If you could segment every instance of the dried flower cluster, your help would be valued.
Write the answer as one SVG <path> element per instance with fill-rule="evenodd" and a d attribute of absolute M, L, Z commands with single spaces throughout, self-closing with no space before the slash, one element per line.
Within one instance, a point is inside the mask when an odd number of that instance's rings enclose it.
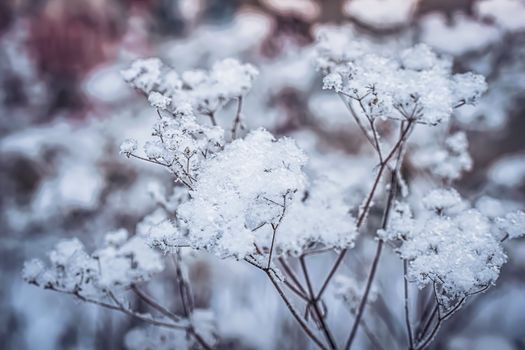
<path fill-rule="evenodd" d="M 384 242 L 390 244 L 403 261 L 405 294 L 410 283 L 422 289 L 430 285 L 434 292 L 437 313 L 423 334 L 413 335 L 410 329 L 409 304 L 405 304 L 408 335 L 413 350 L 426 347 L 441 324 L 469 296 L 479 293 L 495 283 L 507 258 L 501 242 L 525 235 L 525 213 L 518 211 L 492 218 L 474 208 L 451 187 L 431 191 L 421 200 L 412 194 L 410 181 L 402 175 L 405 156 L 418 170 L 425 170 L 448 185 L 473 166 L 464 132 L 450 134 L 446 128 L 455 108 L 475 103 L 486 89 L 484 77 L 470 73 L 452 74 L 451 62 L 422 45 L 391 53 L 383 52 L 349 36 L 346 30 L 329 28 L 321 31 L 316 48 L 318 69 L 324 74 L 323 87 L 338 94 L 370 144 L 378 163 L 367 180 L 357 184 L 370 188 L 358 207 L 348 189 L 356 188 L 326 176 L 313 176 L 308 170 L 308 157 L 290 137 L 277 138 L 263 128 L 242 132 L 242 104 L 258 73 L 253 66 L 230 59 L 219 61 L 209 70 L 191 70 L 179 74 L 156 59 L 139 60 L 122 73 L 127 82 L 147 95 L 149 103 L 158 111 L 151 139 L 140 148 L 136 140 L 124 140 L 119 151 L 124 155 L 163 166 L 172 173 L 177 183 L 170 197 L 156 196 L 161 208 L 145 218 L 131 237 L 123 230 L 107 234 L 103 246 L 89 255 L 77 239 L 60 242 L 49 255 L 50 266 L 38 260 L 27 262 L 23 276 L 28 282 L 122 312 L 163 329 L 151 328 L 132 330 L 125 339 L 130 348 L 212 348 L 218 334 L 211 312 L 194 309 L 189 281 L 180 252 L 183 247 L 211 253 L 220 258 L 232 258 L 249 263 L 267 276 L 306 335 L 321 349 L 340 348 L 327 323 L 323 295 L 335 275 L 338 283 L 336 293 L 355 317 L 345 349 L 352 346 L 358 327 L 362 324 L 371 341 L 378 344 L 362 317 L 367 304 L 371 303 L 382 293 L 373 283 Z M 165 260 L 158 250 L 175 257 L 183 313 L 173 313 L 140 290 L 138 286 L 165 269 Z M 357 283 L 353 277 L 337 275 L 339 266 L 361 232 L 372 227 L 378 248 L 365 284 Z M 338 257 L 328 275 L 320 281 L 313 281 L 306 260 L 310 255 L 336 251 Z M 121 300 L 129 290 L 155 310 L 157 315 L 136 313 Z M 432 128 L 441 131 L 425 141 L 408 142 L 415 128 Z M 217 120 L 217 112 L 227 105 L 237 102 L 238 109 L 231 121 Z M 380 226 L 368 220 L 375 205 L 384 212 Z M 297 311 L 288 293 L 305 303 L 305 313 Z M 300 266 L 305 281 L 297 278 L 292 262 Z M 354 176 L 345 169 L 344 179 Z M 182 329 L 188 337 L 179 335 Z"/>

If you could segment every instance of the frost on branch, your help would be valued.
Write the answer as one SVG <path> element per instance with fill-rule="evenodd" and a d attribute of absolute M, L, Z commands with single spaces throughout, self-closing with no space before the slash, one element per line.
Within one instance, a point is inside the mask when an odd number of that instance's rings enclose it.
<path fill-rule="evenodd" d="M 388 230 L 379 232 L 380 238 L 394 243 L 401 258 L 409 261 L 409 277 L 421 288 L 428 284 L 432 284 L 440 289 L 440 299 L 445 304 L 476 293 L 495 283 L 501 268 L 507 259 L 500 242 L 508 237 L 516 237 L 523 234 L 525 227 L 525 214 L 518 212 L 492 220 L 467 204 L 456 191 L 442 189 L 431 191 L 423 200 L 423 209 L 414 216 L 406 203 L 398 203 L 391 218 Z"/>
<path fill-rule="evenodd" d="M 179 217 L 187 233 L 187 239 L 192 247 L 210 251 L 222 257 L 233 256 L 240 258 L 255 252 L 255 244 L 262 249 L 270 249 L 273 232 L 272 227 L 280 226 L 275 241 L 275 249 L 277 253 L 299 253 L 316 242 L 333 247 L 346 247 L 351 245 L 356 233 L 354 221 L 348 214 L 349 208 L 330 190 L 330 184 L 314 184 L 306 196 L 307 182 L 303 169 L 307 158 L 291 139 L 286 138 L 275 140 L 271 134 L 260 129 L 251 133 L 244 139 L 235 140 L 214 158 L 205 163 L 189 201 L 181 205 L 178 210 Z"/>
<path fill-rule="evenodd" d="M 60 241 L 49 254 L 50 265 L 46 266 L 43 262 L 37 259 L 26 262 L 23 272 L 23 277 L 28 282 L 46 288 L 69 293 L 78 293 L 84 296 L 101 297 L 105 295 L 105 291 L 112 289 L 124 289 L 135 283 L 146 281 L 154 274 L 163 270 L 164 266 L 160 254 L 147 247 L 144 238 L 140 236 L 134 236 L 128 239 L 128 232 L 122 229 L 115 232 L 108 233 L 105 237 L 103 247 L 90 254 L 87 253 L 82 243 L 76 238 Z"/>
<path fill-rule="evenodd" d="M 302 170 L 307 158 L 291 139 L 275 140 L 269 132 L 260 129 L 252 132 L 245 139 L 235 140 L 213 159 L 205 163 L 190 200 L 179 207 L 179 214 L 188 231 L 188 237 L 192 246 L 214 252 L 220 256 L 236 256 L 241 258 L 253 251 L 256 234 L 255 229 L 261 225 L 278 222 L 283 210 L 283 205 L 293 197 L 296 192 L 304 189 L 307 182 Z"/>
<path fill-rule="evenodd" d="M 503 239 L 511 238 L 509 239 L 517 238 L 521 237 L 525 235 L 525 213 L 521 211 L 515 211 L 510 213 L 509 213 L 502 217 L 496 218 L 496 225 L 498 229 L 503 235 Z"/>
<path fill-rule="evenodd" d="M 121 147 L 121 153 L 129 157 L 145 158 L 150 161 L 167 167 L 174 173 L 179 181 L 190 188 L 197 179 L 201 163 L 224 147 L 224 130 L 216 124 L 214 113 L 229 101 L 242 98 L 250 89 L 258 70 L 248 64 L 242 64 L 233 59 L 227 59 L 217 62 L 210 71 L 198 70 L 185 71 L 182 75 L 163 65 L 157 58 L 135 61 L 130 68 L 122 72 L 126 82 L 148 94 L 148 100 L 159 112 L 158 119 L 153 132 L 154 139 L 144 145 L 145 157 L 135 153 L 137 147 L 136 141 L 126 140 Z M 213 125 L 209 126 L 199 123 L 194 112 L 210 117 Z"/>
<path fill-rule="evenodd" d="M 129 157 L 132 153 L 136 151 L 138 147 L 138 144 L 136 140 L 132 139 L 127 139 L 123 141 L 120 146 L 120 154 L 122 154 Z"/>
<path fill-rule="evenodd" d="M 167 167 L 176 175 L 178 180 L 190 187 L 196 179 L 200 163 L 205 159 L 222 148 L 224 141 L 224 130 L 217 126 L 207 126 L 198 123 L 189 105 L 183 103 L 174 111 L 175 115 L 160 115 L 153 131 L 154 139 L 145 143 L 144 152 L 148 160 Z M 125 140 L 121 146 L 121 153 L 130 156 L 139 156 L 133 152 L 138 148 L 135 140 Z"/>
<path fill-rule="evenodd" d="M 345 31 L 326 28 L 319 33 L 317 48 L 319 69 L 325 74 L 324 89 L 331 89 L 344 96 L 361 103 L 367 118 L 389 118 L 403 120 L 408 119 L 427 124 L 434 124 L 448 120 L 454 107 L 465 104 L 473 104 L 486 89 L 484 77 L 473 74 L 452 74 L 450 61 L 438 56 L 425 45 L 420 44 L 396 54 L 375 54 L 369 44 L 357 40 Z"/>
<path fill-rule="evenodd" d="M 166 66 L 157 58 L 136 60 L 130 68 L 122 72 L 124 79 L 132 86 L 147 94 L 149 102 L 156 108 L 176 113 L 181 103 L 190 103 L 197 113 L 208 115 L 213 114 L 230 100 L 237 99 L 248 93 L 258 72 L 256 68 L 249 64 L 242 64 L 234 59 L 225 59 L 214 64 L 210 71 L 200 70 L 192 70 L 184 72 L 180 75 L 174 70 Z"/>
<path fill-rule="evenodd" d="M 302 196 L 302 200 L 296 200 L 291 203 L 279 227 L 279 232 L 276 240 L 278 253 L 286 253 L 294 255 L 299 255 L 309 248 L 329 248 L 342 249 L 352 247 L 358 233 L 354 218 L 349 214 L 350 208 L 341 195 L 343 188 L 329 181 L 316 180 Z"/>
<path fill-rule="evenodd" d="M 166 78 L 163 77 L 165 68 L 159 58 L 150 58 L 135 61 L 127 70 L 122 71 L 122 75 L 125 81 L 134 87 L 148 94 L 150 92 L 155 89 L 160 89 L 162 83 Z"/>

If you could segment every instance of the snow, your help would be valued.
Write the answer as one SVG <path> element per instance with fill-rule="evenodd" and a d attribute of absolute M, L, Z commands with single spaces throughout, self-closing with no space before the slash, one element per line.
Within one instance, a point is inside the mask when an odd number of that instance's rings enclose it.
<path fill-rule="evenodd" d="M 55 247 L 49 254 L 50 265 L 46 267 L 41 260 L 32 260 L 25 264 L 23 275 L 28 282 L 47 288 L 53 288 L 71 293 L 79 292 L 85 296 L 100 298 L 105 296 L 107 289 L 111 287 L 114 291 L 128 287 L 134 283 L 146 281 L 154 274 L 158 273 L 164 269 L 164 264 L 159 253 L 148 247 L 144 238 L 136 235 L 127 240 L 128 233 L 124 230 L 108 233 L 104 240 L 105 245 L 90 255 L 86 252 L 84 246 L 77 238 L 67 239 L 58 242 Z"/>
<path fill-rule="evenodd" d="M 468 151 L 468 141 L 465 132 L 458 132 L 449 136 L 444 140 L 444 144 L 439 144 L 432 142 L 428 145 L 423 145 L 415 151 L 411 156 L 411 160 L 417 168 L 425 169 L 437 177 L 448 181 L 460 179 L 464 172 L 472 169 L 473 163 L 472 159 Z"/>
<path fill-rule="evenodd" d="M 525 213 L 517 212 L 493 220 L 467 204 L 454 189 L 438 189 L 430 192 L 423 199 L 424 209 L 414 215 L 406 203 L 398 204 L 390 220 L 389 229 L 379 232 L 379 237 L 390 242 L 400 241 L 397 250 L 401 258 L 409 261 L 409 278 L 421 288 L 428 284 L 434 284 L 440 287 L 440 299 L 447 305 L 455 300 L 477 292 L 495 283 L 501 268 L 507 259 L 500 242 L 502 236 L 506 234 L 511 238 L 522 236 L 525 229 Z"/>
<path fill-rule="evenodd" d="M 166 97 L 161 94 L 157 92 L 154 91 L 149 94 L 148 98 L 148 102 L 154 107 L 160 109 L 164 109 L 164 110 L 168 109 L 168 108 L 171 103 L 171 99 L 168 97 Z"/>
<path fill-rule="evenodd" d="M 350 17 L 356 18 L 364 23 L 376 28 L 387 28 L 408 23 L 412 16 L 416 7 L 417 1 L 411 0 L 347 0 L 344 5 L 343 12 Z"/>
<path fill-rule="evenodd" d="M 488 172 L 488 179 L 493 183 L 499 186 L 507 187 L 511 188 L 519 186 L 525 181 L 525 155 L 521 154 L 513 154 L 501 158 L 492 164 Z"/>
<path fill-rule="evenodd" d="M 283 198 L 292 197 L 295 192 L 303 190 L 306 184 L 306 179 L 302 171 L 307 158 L 293 141 L 288 139 L 275 140 L 271 134 L 264 130 L 260 129 L 251 133 L 244 139 L 235 140 L 214 158 L 205 163 L 200 175 L 199 180 L 191 194 L 191 200 L 179 206 L 179 214 L 189 232 L 189 238 L 195 248 L 204 248 L 221 256 L 236 256 L 241 258 L 253 251 L 257 232 L 251 231 L 262 224 L 277 223 L 282 210 Z M 262 243 L 266 246 L 270 243 L 267 237 Z"/>
<path fill-rule="evenodd" d="M 414 119 L 421 123 L 434 125 L 448 120 L 454 107 L 460 103 L 474 103 L 486 89 L 484 78 L 474 74 L 452 75 L 451 70 L 451 62 L 447 59 L 438 57 L 428 46 L 421 44 L 407 49 L 396 55 L 384 55 L 372 53 L 363 53 L 363 44 L 351 41 L 351 35 L 346 31 L 326 29 L 319 35 L 318 48 L 318 67 L 326 74 L 322 84 L 325 89 L 332 89 L 362 103 L 362 112 L 369 118 Z"/>
<path fill-rule="evenodd" d="M 443 14 L 437 13 L 431 13 L 422 18 L 421 22 L 421 41 L 427 44 L 439 52 L 448 54 L 458 56 L 474 51 L 479 51 L 496 42 L 501 38 L 501 31 L 497 28 L 468 17 L 462 14 L 458 13 L 453 16 L 453 20 L 451 24 Z"/>
<path fill-rule="evenodd" d="M 128 156 L 138 149 L 138 144 L 137 140 L 133 139 L 127 139 L 123 141 L 120 146 L 120 153 L 125 155 Z"/>
<path fill-rule="evenodd" d="M 511 32 L 518 31 L 523 31 L 525 28 L 525 3 L 521 0 L 484 0 L 475 3 L 475 8 L 477 13 L 480 17 L 489 19 L 493 21 L 498 25 L 504 29 Z"/>

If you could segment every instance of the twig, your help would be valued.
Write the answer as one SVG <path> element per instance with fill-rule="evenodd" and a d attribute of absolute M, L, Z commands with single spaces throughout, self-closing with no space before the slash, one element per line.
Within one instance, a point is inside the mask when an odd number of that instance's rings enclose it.
<path fill-rule="evenodd" d="M 136 285 L 132 285 L 131 290 L 142 300 L 165 316 L 175 321 L 180 321 L 180 317 L 167 309 L 163 306 L 159 304 L 152 298 L 139 289 Z"/>
<path fill-rule="evenodd" d="M 210 111 L 207 113 L 206 114 L 209 118 L 213 126 L 217 126 L 218 125 L 215 117 L 215 113 L 214 111 Z"/>
<path fill-rule="evenodd" d="M 354 322 L 348 339 L 345 346 L 346 350 L 350 349 L 357 333 L 357 330 L 364 312 L 373 280 L 376 273 L 384 242 L 379 240 L 373 262 L 368 276 L 367 283 L 356 314 L 356 318 Z M 382 229 L 386 229 L 388 222 L 390 213 L 394 199 L 396 195 L 397 172 L 401 165 L 402 146 L 406 136 L 411 127 L 412 123 L 408 122 L 406 129 L 403 129 L 403 123 L 401 123 L 400 136 L 399 141 L 396 143 L 398 154 L 395 168 L 392 172 L 390 182 L 390 189 L 388 195 L 387 201 L 382 220 Z M 390 152 L 386 159 L 388 163 L 388 160 L 394 152 Z"/>
<path fill-rule="evenodd" d="M 232 140 L 236 139 L 237 128 L 240 126 L 241 122 L 241 114 L 242 108 L 243 98 L 241 95 L 238 99 L 238 102 L 236 116 L 234 120 L 233 125 L 231 131 L 232 136 Z"/>
<path fill-rule="evenodd" d="M 406 138 L 413 124 L 409 121 L 406 127 L 402 132 L 400 138 L 389 153 L 382 164 L 381 164 L 375 179 L 371 190 L 365 201 L 362 211 L 357 220 L 356 225 L 358 230 L 364 222 L 367 213 L 370 208 L 373 197 L 377 189 L 379 182 L 384 171 L 388 163 L 392 157 L 401 145 Z M 317 298 L 320 298 L 326 289 L 330 281 L 333 277 L 338 268 L 343 260 L 347 252 L 346 248 L 339 253 L 339 255 L 331 269 L 328 275 L 324 281 L 320 290 L 318 294 Z"/>
<path fill-rule="evenodd" d="M 251 265 L 264 272 L 267 276 L 273 285 L 288 309 L 301 328 L 307 335 L 319 348 L 324 350 L 328 350 L 321 340 L 316 336 L 308 326 L 299 313 L 293 306 L 288 298 L 280 286 L 278 282 L 272 274 L 274 273 L 272 269 L 264 267 L 262 267 L 246 258 L 244 260 L 251 264 Z M 260 251 L 258 247 L 255 248 Z"/>
<path fill-rule="evenodd" d="M 408 283 L 408 275 L 407 277 L 408 264 L 407 260 L 403 260 L 403 269 L 404 291 L 404 300 L 405 316 L 405 320 L 407 331 L 407 335 L 409 342 L 409 350 L 413 350 L 414 348 L 414 343 L 412 329 L 410 321 L 409 306 Z"/>
<path fill-rule="evenodd" d="M 349 111 L 353 118 L 356 123 L 367 140 L 372 146 L 372 147 L 376 148 L 376 146 L 373 140 L 370 136 L 368 132 L 359 118 L 359 117 L 353 108 L 351 104 L 351 101 L 348 102 L 344 100 L 343 96 L 346 96 L 352 99 L 356 99 L 355 98 L 341 92 L 338 93 L 338 94 Z"/>
<path fill-rule="evenodd" d="M 286 208 L 287 194 L 289 193 L 287 193 L 283 195 L 283 204 L 281 205 L 282 209 L 281 215 L 280 216 L 278 222 L 274 224 L 274 223 L 271 224 L 272 230 L 272 239 L 269 254 L 267 265 L 267 269 L 269 269 L 271 265 L 272 256 L 274 247 L 275 239 L 277 232 L 278 228 L 284 217 L 286 213 Z"/>
<path fill-rule="evenodd" d="M 266 274 L 285 303 L 287 307 L 293 316 L 299 324 L 303 330 L 314 343 L 320 348 L 324 350 L 328 350 L 324 344 L 320 341 L 310 329 L 306 323 L 297 311 L 292 305 L 270 271 L 271 270 L 265 269 L 267 270 L 263 270 Z"/>
<path fill-rule="evenodd" d="M 336 349 L 337 347 L 333 336 L 325 322 L 316 299 L 315 298 L 315 293 L 314 293 L 306 265 L 304 255 L 300 259 L 301 265 L 308 289 L 311 303 L 319 325 L 326 339 L 329 344 L 331 349 Z"/>

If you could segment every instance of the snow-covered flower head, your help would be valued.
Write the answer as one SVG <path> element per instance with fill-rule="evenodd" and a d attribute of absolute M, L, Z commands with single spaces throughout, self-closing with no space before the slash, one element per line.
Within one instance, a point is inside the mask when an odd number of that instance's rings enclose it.
<path fill-rule="evenodd" d="M 214 158 L 205 163 L 201 171 L 199 180 L 191 194 L 191 200 L 181 205 L 179 209 L 180 218 L 186 225 L 191 243 L 195 248 L 204 248 L 221 256 L 233 255 L 243 257 L 254 250 L 255 234 L 254 229 L 263 224 L 277 223 L 283 210 L 283 205 L 293 197 L 294 193 L 303 190 L 306 185 L 306 179 L 302 170 L 307 158 L 291 139 L 284 138 L 276 141 L 271 134 L 264 130 L 260 129 L 248 134 L 245 139 L 235 140 Z"/>
<path fill-rule="evenodd" d="M 137 60 L 126 70 L 122 72 L 125 80 L 132 86 L 142 91 L 146 94 L 151 105 L 159 109 L 175 113 L 180 104 L 190 103 L 196 112 L 204 114 L 214 113 L 230 100 L 237 99 L 248 93 L 258 72 L 256 68 L 250 64 L 242 64 L 236 59 L 227 58 L 214 64 L 209 71 L 198 69 L 186 71 L 179 75 L 176 71 L 166 66 L 158 59 L 151 59 Z"/>
<path fill-rule="evenodd" d="M 325 75 L 323 83 L 325 89 L 332 89 L 343 95 L 360 102 L 369 118 L 389 118 L 405 120 L 414 120 L 420 123 L 436 124 L 449 118 L 454 108 L 462 104 L 473 104 L 487 88 L 483 77 L 472 73 L 457 75 L 451 74 L 451 60 L 437 56 L 427 45 L 420 44 L 396 54 L 377 53 L 370 45 L 352 39 L 347 32 L 339 30 L 325 30 L 318 38 L 318 66 Z"/>
<path fill-rule="evenodd" d="M 105 245 L 91 254 L 86 252 L 82 243 L 76 238 L 60 241 L 49 254 L 50 265 L 46 266 L 41 260 L 35 259 L 26 263 L 24 267 L 23 276 L 26 281 L 43 287 L 71 293 L 79 293 L 96 296 L 103 295 L 106 290 L 128 288 L 131 284 L 149 280 L 152 275 L 163 270 L 164 266 L 160 254 L 148 247 L 144 237 L 136 235 L 128 239 L 128 232 L 122 229 L 107 234 L 104 239 Z"/>
<path fill-rule="evenodd" d="M 522 234 L 525 229 L 525 215 L 519 212 L 493 220 L 468 205 L 455 190 L 438 189 L 431 192 L 423 198 L 423 209 L 413 216 L 406 203 L 398 204 L 392 216 L 387 230 L 379 232 L 380 238 L 398 245 L 397 250 L 401 258 L 409 261 L 409 277 L 421 287 L 431 283 L 439 287 L 442 302 L 452 301 L 478 292 L 495 283 L 503 264 L 508 260 L 500 241 L 502 240 L 500 230 L 505 230 L 512 237 Z"/>

